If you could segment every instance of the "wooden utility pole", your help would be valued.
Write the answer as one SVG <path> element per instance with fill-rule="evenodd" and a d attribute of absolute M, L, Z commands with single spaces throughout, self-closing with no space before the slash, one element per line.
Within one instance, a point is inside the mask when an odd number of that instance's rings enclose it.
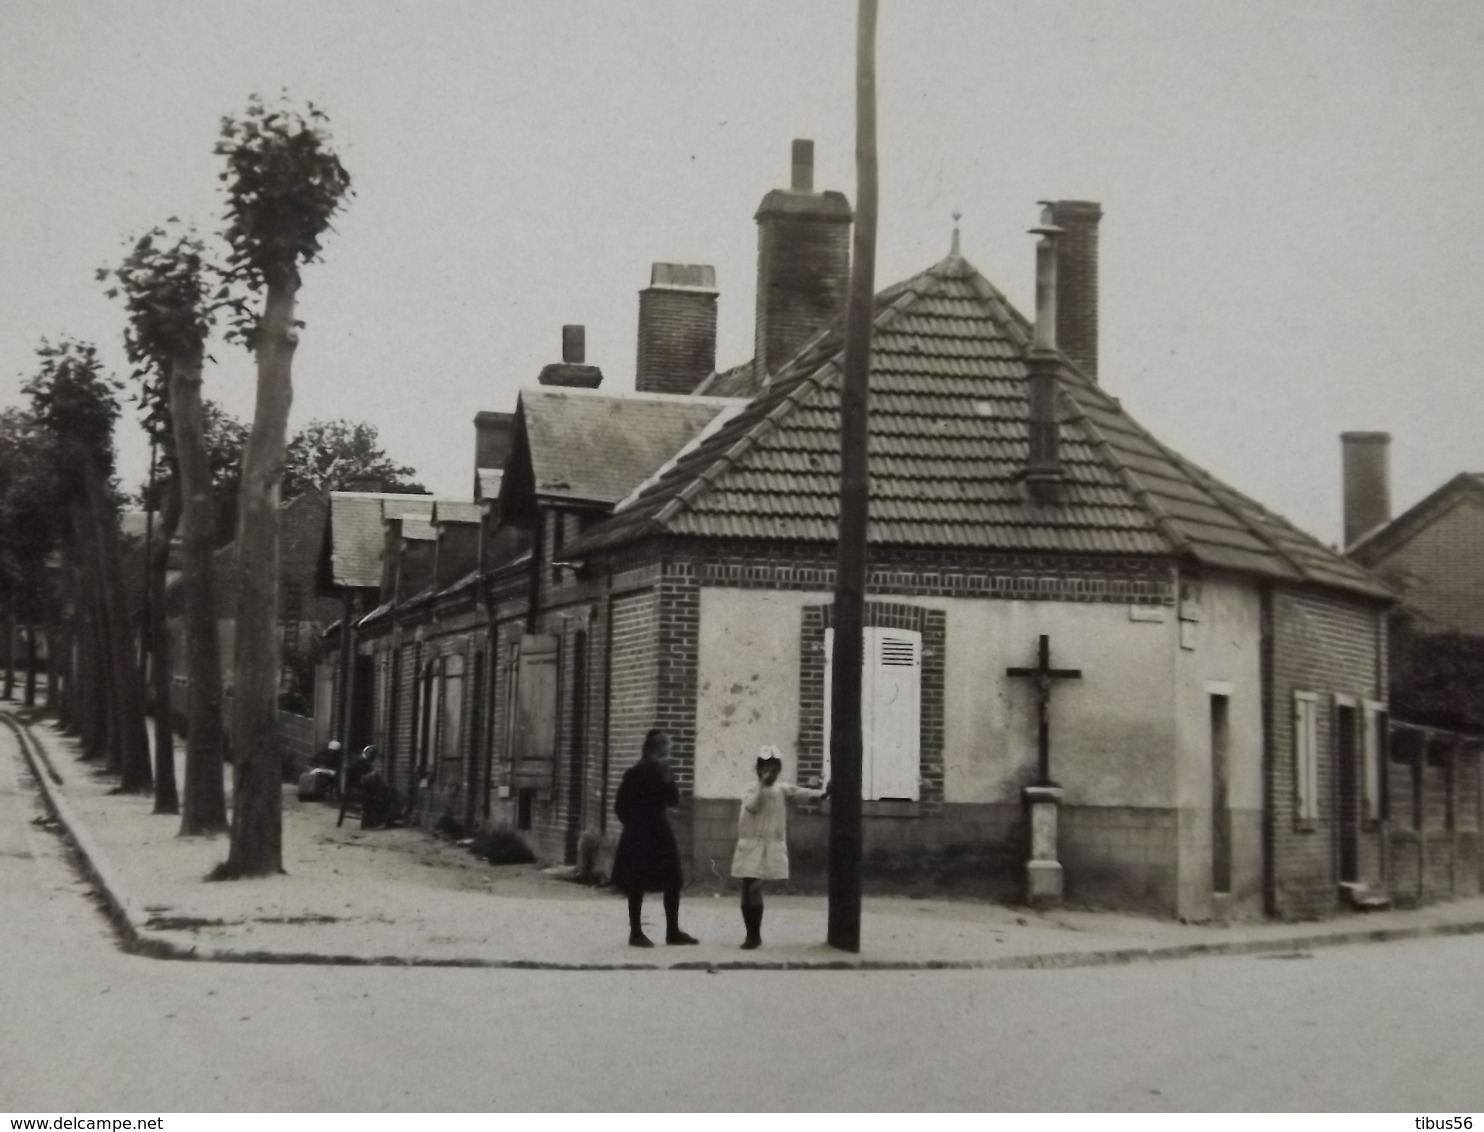
<path fill-rule="evenodd" d="M 859 0 L 857 51 L 857 195 L 841 406 L 842 474 L 834 612 L 830 751 L 832 787 L 829 840 L 828 944 L 853 953 L 860 950 L 862 836 L 862 729 L 863 621 L 866 572 L 869 491 L 868 470 L 868 390 L 873 307 L 877 198 L 875 55 L 877 0 Z"/>

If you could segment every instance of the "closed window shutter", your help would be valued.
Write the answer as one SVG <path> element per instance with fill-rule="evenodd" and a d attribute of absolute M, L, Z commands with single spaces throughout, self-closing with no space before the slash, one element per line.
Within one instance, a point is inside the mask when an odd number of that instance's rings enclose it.
<path fill-rule="evenodd" d="M 553 776 L 555 752 L 558 641 L 553 635 L 524 635 L 521 641 L 517 682 L 517 708 L 515 716 L 514 755 L 514 786 L 550 789 Z"/>
<path fill-rule="evenodd" d="M 870 754 L 869 798 L 918 800 L 920 771 L 920 693 L 921 659 L 920 634 L 906 630 L 875 630 L 876 639 L 871 655 L 875 660 L 868 749 Z"/>
<path fill-rule="evenodd" d="M 1319 809 L 1317 793 L 1317 747 L 1317 701 L 1313 693 L 1295 693 L 1294 709 L 1295 737 L 1295 802 L 1298 819 L 1307 821 L 1317 819 Z"/>
<path fill-rule="evenodd" d="M 862 798 L 919 800 L 920 764 L 921 633 L 868 626 L 863 633 L 863 663 L 867 669 L 862 684 L 862 725 L 863 739 Z M 830 779 L 831 706 L 833 629 L 825 630 L 824 777 Z"/>

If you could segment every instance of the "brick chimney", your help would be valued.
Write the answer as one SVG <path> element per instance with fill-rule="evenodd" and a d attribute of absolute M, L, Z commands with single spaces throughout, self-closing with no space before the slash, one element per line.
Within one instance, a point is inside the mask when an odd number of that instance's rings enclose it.
<path fill-rule="evenodd" d="M 1039 236 L 1036 252 L 1036 307 L 1033 342 L 1027 358 L 1028 382 L 1029 449 L 1024 478 L 1031 498 L 1040 504 L 1056 502 L 1064 474 L 1059 452 L 1058 392 L 1062 363 L 1058 345 L 1059 258 L 1057 245 L 1063 231 L 1052 222 L 1054 208 L 1044 205 L 1040 226 L 1030 231 Z"/>
<path fill-rule="evenodd" d="M 585 326 L 568 324 L 562 327 L 563 345 L 563 361 L 544 366 L 537 378 L 542 385 L 592 389 L 599 386 L 602 379 L 601 371 L 598 367 L 585 364 Z"/>
<path fill-rule="evenodd" d="M 1368 532 L 1391 520 L 1391 507 L 1389 485 L 1389 446 L 1391 438 L 1387 432 L 1345 432 L 1341 434 L 1342 450 L 1343 508 L 1344 543 L 1347 549 Z"/>
<path fill-rule="evenodd" d="M 775 374 L 803 345 L 842 315 L 848 299 L 852 211 L 845 195 L 834 191 L 820 193 L 813 191 L 813 141 L 794 140 L 791 188 L 771 191 L 765 196 L 756 215 L 758 226 L 758 267 L 755 336 L 755 363 L 759 374 Z"/>
<path fill-rule="evenodd" d="M 1059 265 L 1058 269 L 1057 338 L 1063 354 L 1095 381 L 1098 376 L 1098 233 L 1102 211 L 1098 202 L 1084 201 L 1049 201 L 1050 224 L 1061 229 L 1063 234 L 1057 239 Z"/>
<path fill-rule="evenodd" d="M 653 263 L 650 286 L 640 292 L 638 342 L 635 387 L 640 392 L 688 394 L 715 369 L 718 294 L 713 266 Z"/>
<path fill-rule="evenodd" d="M 514 443 L 515 414 L 485 411 L 476 413 L 474 420 L 476 432 L 476 448 L 475 469 L 503 470 Z"/>

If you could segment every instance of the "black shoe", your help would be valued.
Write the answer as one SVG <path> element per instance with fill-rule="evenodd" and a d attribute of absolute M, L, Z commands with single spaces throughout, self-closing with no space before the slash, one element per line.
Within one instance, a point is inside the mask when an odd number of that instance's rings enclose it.
<path fill-rule="evenodd" d="M 742 912 L 747 933 L 744 943 L 740 947 L 744 950 L 753 950 L 761 947 L 760 927 L 762 916 L 762 907 L 744 906 Z"/>
<path fill-rule="evenodd" d="M 641 931 L 631 931 L 629 939 L 629 945 L 633 947 L 650 948 L 654 946 L 653 942 Z"/>
<path fill-rule="evenodd" d="M 696 938 L 683 931 L 677 930 L 667 932 L 666 941 L 667 945 L 694 945 L 701 942 Z"/>

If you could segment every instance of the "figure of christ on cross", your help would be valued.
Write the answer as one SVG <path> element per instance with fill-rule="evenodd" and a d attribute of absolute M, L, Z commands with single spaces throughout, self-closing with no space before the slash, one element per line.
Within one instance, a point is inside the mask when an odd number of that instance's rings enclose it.
<path fill-rule="evenodd" d="M 1081 669 L 1058 669 L 1050 667 L 1049 646 L 1049 637 L 1043 634 L 1039 638 L 1037 666 L 1033 668 L 1011 667 L 1006 669 L 1006 674 L 1011 677 L 1029 678 L 1035 681 L 1038 705 L 1038 786 L 1054 786 L 1050 773 L 1050 742 L 1049 709 L 1053 679 L 1080 679 L 1082 675 Z"/>

